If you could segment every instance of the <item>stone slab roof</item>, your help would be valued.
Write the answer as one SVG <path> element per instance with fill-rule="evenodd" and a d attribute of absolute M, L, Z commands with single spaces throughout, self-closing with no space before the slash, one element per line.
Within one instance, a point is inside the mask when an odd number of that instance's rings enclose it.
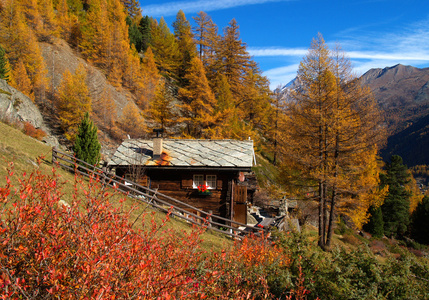
<path fill-rule="evenodd" d="M 186 167 L 233 168 L 252 168 L 254 159 L 253 141 L 223 140 L 197 140 L 163 139 L 162 146 L 162 153 L 161 158 L 153 159 L 153 140 L 129 139 L 123 142 L 117 149 L 113 156 L 108 161 L 108 166 L 123 166 L 136 165 L 174 167 Z"/>

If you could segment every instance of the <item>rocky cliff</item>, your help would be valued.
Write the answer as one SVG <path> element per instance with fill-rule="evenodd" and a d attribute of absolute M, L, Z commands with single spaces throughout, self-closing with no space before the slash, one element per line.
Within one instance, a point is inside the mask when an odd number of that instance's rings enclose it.
<path fill-rule="evenodd" d="M 58 146 L 58 139 L 52 135 L 50 128 L 46 124 L 37 106 L 33 103 L 31 99 L 19 91 L 7 84 L 6 81 L 0 79 L 0 116 L 1 120 L 11 123 L 19 123 L 28 122 L 36 128 L 41 129 L 47 133 L 47 135 L 44 139 L 45 142 L 52 146 Z"/>

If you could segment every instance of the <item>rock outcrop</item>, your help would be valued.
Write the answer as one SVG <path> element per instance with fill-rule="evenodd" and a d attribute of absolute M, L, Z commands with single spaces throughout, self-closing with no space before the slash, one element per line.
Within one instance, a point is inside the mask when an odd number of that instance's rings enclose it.
<path fill-rule="evenodd" d="M 44 139 L 45 142 L 52 146 L 58 146 L 58 141 L 55 137 L 51 135 L 50 129 L 45 125 L 42 115 L 37 107 L 30 98 L 14 88 L 8 85 L 6 81 L 0 79 L 0 116 L 1 120 L 13 123 L 19 123 L 28 122 L 36 128 L 41 129 L 47 133 L 47 135 Z"/>

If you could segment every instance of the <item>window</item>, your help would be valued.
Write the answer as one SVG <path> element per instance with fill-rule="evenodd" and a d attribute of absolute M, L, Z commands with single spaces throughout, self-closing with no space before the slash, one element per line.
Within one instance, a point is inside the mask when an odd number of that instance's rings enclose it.
<path fill-rule="evenodd" d="M 193 188 L 196 189 L 201 185 L 206 185 L 208 189 L 216 189 L 217 182 L 216 178 L 217 179 L 216 175 L 209 175 L 203 176 L 205 175 L 195 174 L 197 175 L 193 175 Z"/>
<path fill-rule="evenodd" d="M 216 183 L 217 185 L 216 179 L 216 175 L 206 175 L 206 184 L 209 190 L 210 189 L 216 189 Z"/>
<path fill-rule="evenodd" d="M 193 188 L 196 189 L 199 187 L 197 186 L 203 185 L 205 184 L 204 177 L 204 175 L 193 175 Z"/>

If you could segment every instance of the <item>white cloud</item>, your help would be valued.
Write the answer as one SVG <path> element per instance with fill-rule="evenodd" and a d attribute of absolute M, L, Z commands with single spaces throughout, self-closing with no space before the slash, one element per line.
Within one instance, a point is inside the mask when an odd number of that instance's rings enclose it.
<path fill-rule="evenodd" d="M 194 1 L 172 2 L 155 5 L 142 6 L 143 14 L 148 15 L 155 17 L 162 17 L 172 16 L 176 15 L 180 9 L 186 13 L 195 13 L 201 11 L 209 12 L 210 11 L 220 10 L 229 8 L 249 5 L 262 4 L 271 2 L 275 2 L 294 1 L 292 0 L 197 0 L 199 1 Z"/>
<path fill-rule="evenodd" d="M 288 83 L 296 77 L 297 69 L 298 71 L 299 64 L 292 64 L 285 66 L 271 69 L 264 72 L 263 75 L 270 79 L 270 87 L 272 90 L 276 88 L 280 85 L 284 85 Z"/>
<path fill-rule="evenodd" d="M 301 57 L 305 56 L 308 50 L 307 49 L 297 48 L 248 48 L 248 50 L 249 54 L 253 56 L 260 57 L 265 56 L 263 57 L 272 56 L 297 56 Z"/>

